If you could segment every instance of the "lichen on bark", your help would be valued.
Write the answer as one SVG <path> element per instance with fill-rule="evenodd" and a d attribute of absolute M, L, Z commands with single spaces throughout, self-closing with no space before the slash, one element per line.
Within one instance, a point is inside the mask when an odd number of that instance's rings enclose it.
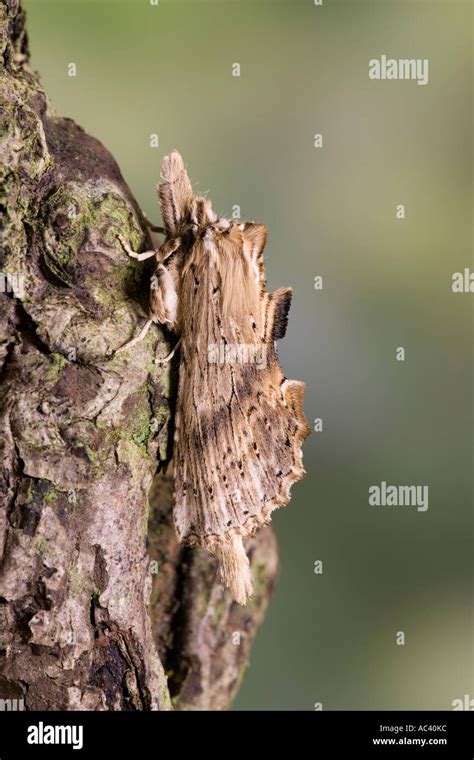
<path fill-rule="evenodd" d="M 116 237 L 120 231 L 137 251 L 152 246 L 145 221 L 112 156 L 103 145 L 70 120 L 56 114 L 29 63 L 24 13 L 18 0 L 0 0 L 0 190 L 2 291 L 0 295 L 0 460 L 0 698 L 23 698 L 27 709 L 143 710 L 227 708 L 236 691 L 253 635 L 261 621 L 276 574 L 276 548 L 269 530 L 253 543 L 252 556 L 263 581 L 253 606 L 240 611 L 219 584 L 214 563 L 199 553 L 178 548 L 171 525 L 171 499 L 160 493 L 160 479 L 148 498 L 159 463 L 169 458 L 170 400 L 175 385 L 154 356 L 167 350 L 165 335 L 156 327 L 133 350 L 114 357 L 113 351 L 133 334 L 146 314 L 147 267 L 127 259 Z M 243 644 L 229 644 L 231 634 L 246 628 Z M 154 556 L 159 572 L 149 572 Z"/>

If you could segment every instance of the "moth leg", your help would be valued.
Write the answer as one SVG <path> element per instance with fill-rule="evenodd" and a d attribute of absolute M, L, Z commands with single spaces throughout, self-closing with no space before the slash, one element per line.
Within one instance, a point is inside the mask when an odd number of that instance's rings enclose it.
<path fill-rule="evenodd" d="M 138 335 L 115 351 L 115 355 L 131 348 L 139 342 L 143 340 L 147 333 L 153 321 L 152 319 L 149 319 L 144 326 Z"/>
<path fill-rule="evenodd" d="M 160 364 L 164 364 L 170 361 L 179 347 L 181 343 L 182 338 L 180 337 L 170 353 L 165 357 L 161 359 L 156 358 L 154 363 Z"/>
<path fill-rule="evenodd" d="M 134 252 L 129 246 L 125 240 L 122 235 L 118 234 L 117 237 L 125 251 L 129 256 L 138 260 L 138 261 L 142 261 L 147 259 L 153 256 L 156 256 L 157 252 L 156 250 L 151 250 L 141 253 Z"/>
<path fill-rule="evenodd" d="M 159 249 L 157 253 L 157 259 L 160 264 L 164 264 L 171 255 L 180 247 L 182 243 L 182 237 L 178 237 L 165 241 Z"/>
<path fill-rule="evenodd" d="M 160 324 L 167 325 L 170 330 L 175 330 L 178 316 L 178 293 L 176 288 L 176 284 L 171 267 L 169 268 L 160 263 L 157 268 L 155 273 L 151 279 L 150 302 L 151 315 L 154 321 Z"/>
<path fill-rule="evenodd" d="M 151 231 L 156 232 L 161 234 L 165 234 L 165 230 L 164 227 L 159 226 L 152 223 L 144 211 L 142 211 L 142 214 L 145 221 L 148 227 Z"/>

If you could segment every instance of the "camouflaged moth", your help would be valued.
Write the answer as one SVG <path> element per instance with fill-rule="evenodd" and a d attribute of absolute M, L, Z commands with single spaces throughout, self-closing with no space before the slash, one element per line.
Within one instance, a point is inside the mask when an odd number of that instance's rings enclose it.
<path fill-rule="evenodd" d="M 150 317 L 139 335 L 119 350 L 125 350 L 143 338 L 152 323 L 162 323 L 179 336 L 180 352 L 174 443 L 174 520 L 178 539 L 185 544 L 202 546 L 217 559 L 221 577 L 237 602 L 244 605 L 253 593 L 252 576 L 242 540 L 270 521 L 272 510 L 289 502 L 291 485 L 303 477 L 301 444 L 310 431 L 303 410 L 304 383 L 286 379 L 278 363 L 275 342 L 285 334 L 292 291 L 286 287 L 267 294 L 262 255 L 268 233 L 264 225 L 217 218 L 208 199 L 194 195 L 181 156 L 175 150 L 163 160 L 158 190 L 166 240 L 159 250 L 137 254 L 120 238 L 128 254 L 141 260 L 155 255 L 158 266 L 151 282 Z"/>

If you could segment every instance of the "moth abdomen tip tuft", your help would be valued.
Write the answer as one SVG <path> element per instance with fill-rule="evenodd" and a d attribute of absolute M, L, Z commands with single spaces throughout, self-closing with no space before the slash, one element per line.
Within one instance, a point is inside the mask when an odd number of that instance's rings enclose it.
<path fill-rule="evenodd" d="M 222 536 L 213 536 L 211 540 L 204 541 L 204 547 L 214 556 L 218 563 L 220 575 L 223 583 L 229 590 L 234 600 L 244 606 L 254 594 L 252 575 L 249 560 L 243 544 L 242 536 L 236 532 Z"/>

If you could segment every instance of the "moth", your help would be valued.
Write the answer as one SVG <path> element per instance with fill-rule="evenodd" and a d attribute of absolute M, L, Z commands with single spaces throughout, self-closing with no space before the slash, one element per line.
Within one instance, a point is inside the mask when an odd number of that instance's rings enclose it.
<path fill-rule="evenodd" d="M 173 517 L 179 542 L 202 547 L 216 558 L 223 583 L 229 588 L 235 600 L 243 606 L 253 594 L 252 576 L 243 540 L 271 520 L 271 511 L 289 502 L 291 485 L 304 476 L 301 446 L 310 430 L 303 411 L 304 383 L 285 378 L 279 365 L 275 343 L 285 335 L 292 292 L 290 288 L 281 288 L 272 293 L 266 292 L 263 252 L 267 236 L 265 225 L 218 218 L 207 198 L 194 195 L 181 155 L 175 151 L 163 159 L 158 193 L 166 238 L 160 249 L 136 254 L 120 236 L 124 250 L 139 261 L 155 255 L 157 267 L 151 281 L 149 318 L 139 334 L 119 350 L 127 350 L 142 339 L 153 322 L 164 325 L 179 337 L 180 353 L 173 453 L 174 498 Z"/>

